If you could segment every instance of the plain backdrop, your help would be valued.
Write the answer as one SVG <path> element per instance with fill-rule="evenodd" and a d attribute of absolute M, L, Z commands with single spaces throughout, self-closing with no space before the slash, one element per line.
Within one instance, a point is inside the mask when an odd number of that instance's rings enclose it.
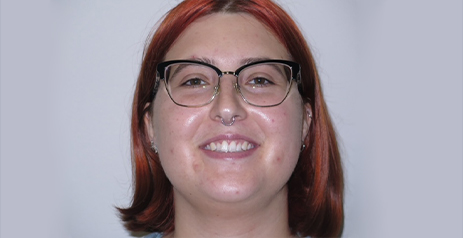
<path fill-rule="evenodd" d="M 131 173 L 129 139 L 130 106 L 146 37 L 163 14 L 180 1 L 174 0 L 102 0 L 98 1 L 82 0 L 29 0 L 23 1 L 1 0 L 1 67 L 1 92 L 0 237 L 125 238 L 131 236 L 123 229 L 114 206 L 129 206 L 131 187 Z M 299 24 L 313 50 L 320 72 L 326 99 L 341 142 L 346 183 L 344 237 L 462 237 L 462 21 L 462 2 L 458 0 L 425 1 L 413 0 L 330 0 L 278 0 Z"/>

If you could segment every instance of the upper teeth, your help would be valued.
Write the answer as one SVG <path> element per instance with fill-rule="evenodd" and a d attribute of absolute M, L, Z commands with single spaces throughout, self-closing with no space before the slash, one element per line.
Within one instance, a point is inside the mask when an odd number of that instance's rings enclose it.
<path fill-rule="evenodd" d="M 219 142 L 215 143 L 213 142 L 207 145 L 204 149 L 213 151 L 222 152 L 234 152 L 245 151 L 254 148 L 253 144 L 246 141 L 242 142 L 231 141 L 229 144 L 226 140 L 221 143 Z"/>

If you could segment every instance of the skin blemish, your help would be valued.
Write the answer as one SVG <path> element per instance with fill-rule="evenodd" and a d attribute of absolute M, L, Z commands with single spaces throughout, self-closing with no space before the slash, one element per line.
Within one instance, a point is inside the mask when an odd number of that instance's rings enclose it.
<path fill-rule="evenodd" d="M 194 163 L 193 166 L 193 168 L 195 172 L 199 172 L 201 169 L 201 168 L 200 164 L 196 163 Z"/>

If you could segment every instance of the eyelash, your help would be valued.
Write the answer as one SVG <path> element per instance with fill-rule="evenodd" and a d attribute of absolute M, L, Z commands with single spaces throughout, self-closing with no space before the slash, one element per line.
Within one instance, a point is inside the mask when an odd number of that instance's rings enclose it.
<path fill-rule="evenodd" d="M 259 87 L 263 87 L 271 85 L 274 85 L 274 83 L 268 79 L 264 77 L 255 77 L 248 81 L 248 83 L 249 83 L 252 85 L 259 86 Z M 255 82 L 256 81 L 258 80 L 264 80 L 264 82 L 263 83 L 259 83 Z M 254 82 L 255 83 L 251 83 L 249 82 Z"/>
<path fill-rule="evenodd" d="M 185 81 L 182 85 L 183 86 L 193 87 L 197 87 L 201 85 L 205 85 L 207 84 L 203 79 L 196 77 L 189 79 Z M 198 80 L 201 82 L 198 84 L 194 84 L 191 82 Z"/>

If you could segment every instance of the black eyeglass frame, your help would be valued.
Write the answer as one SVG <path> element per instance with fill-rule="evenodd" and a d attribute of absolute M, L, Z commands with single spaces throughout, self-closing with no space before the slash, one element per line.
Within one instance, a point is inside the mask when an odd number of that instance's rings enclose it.
<path fill-rule="evenodd" d="M 223 75 L 232 75 L 238 78 L 241 71 L 249 67 L 260 64 L 269 63 L 277 63 L 286 65 L 290 67 L 291 71 L 291 79 L 288 79 L 290 82 L 289 90 L 287 91 L 285 96 L 282 101 L 276 104 L 268 105 L 263 106 L 254 104 L 249 102 L 242 93 L 239 86 L 238 81 L 234 86 L 238 91 L 245 102 L 253 106 L 260 107 L 271 107 L 279 105 L 284 101 L 291 90 L 292 83 L 293 79 L 297 84 L 300 91 L 301 79 L 301 68 L 299 64 L 295 62 L 286 60 L 271 59 L 269 60 L 265 60 L 257 61 L 244 65 L 240 67 L 234 71 L 222 71 L 217 67 L 213 65 L 201 61 L 189 60 L 175 60 L 165 61 L 158 64 L 156 68 L 157 73 L 156 76 L 156 84 L 151 95 L 153 100 L 160 80 L 164 80 L 167 92 L 169 96 L 174 103 L 179 106 L 186 107 L 201 107 L 211 103 L 218 94 L 218 92 L 220 85 L 220 80 Z M 215 87 L 214 93 L 210 100 L 206 103 L 199 105 L 195 106 L 191 106 L 178 103 L 173 99 L 167 87 L 168 82 L 165 76 L 165 69 L 169 66 L 173 64 L 178 64 L 180 63 L 187 63 L 203 65 L 212 68 L 218 74 L 219 82 Z"/>

